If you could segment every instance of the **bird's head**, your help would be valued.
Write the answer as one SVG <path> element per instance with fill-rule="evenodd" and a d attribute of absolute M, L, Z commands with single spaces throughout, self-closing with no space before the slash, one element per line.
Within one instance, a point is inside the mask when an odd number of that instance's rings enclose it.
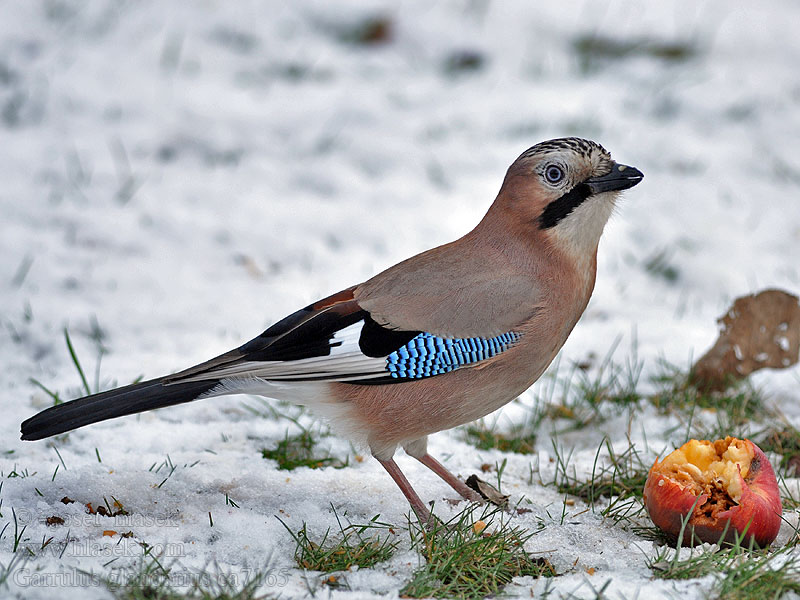
<path fill-rule="evenodd" d="M 592 141 L 569 137 L 541 142 L 522 153 L 509 169 L 495 206 L 503 212 L 510 211 L 516 221 L 522 220 L 524 229 L 537 231 L 572 252 L 580 255 L 593 254 L 605 225 L 613 210 L 620 192 L 634 186 L 642 180 L 643 174 L 636 168 L 616 163 L 602 146 Z"/>

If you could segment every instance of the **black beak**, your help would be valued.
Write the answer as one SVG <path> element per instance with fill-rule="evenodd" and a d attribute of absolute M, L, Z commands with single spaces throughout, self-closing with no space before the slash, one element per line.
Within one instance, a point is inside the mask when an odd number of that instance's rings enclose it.
<path fill-rule="evenodd" d="M 618 191 L 628 189 L 639 183 L 643 178 L 643 173 L 634 167 L 615 163 L 611 171 L 607 174 L 602 176 L 589 178 L 584 182 L 590 189 L 593 194 L 611 191 Z"/>

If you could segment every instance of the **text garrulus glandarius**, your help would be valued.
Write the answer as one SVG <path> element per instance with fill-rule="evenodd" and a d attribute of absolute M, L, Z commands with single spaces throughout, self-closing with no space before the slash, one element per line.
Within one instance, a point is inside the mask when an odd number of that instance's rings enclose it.
<path fill-rule="evenodd" d="M 607 151 L 597 143 L 577 138 L 563 138 L 542 142 L 525 151 L 510 167 L 497 197 L 479 224 L 462 238 L 411 257 L 365 281 L 295 312 L 238 348 L 178 373 L 96 394 L 48 408 L 22 423 L 22 440 L 37 440 L 99 421 L 208 397 L 240 393 L 256 394 L 310 405 L 331 419 L 336 429 L 365 444 L 398 484 L 419 518 L 427 522 L 432 516 L 392 458 L 398 445 L 426 465 L 468 500 L 478 496 L 427 452 L 427 435 L 481 418 L 507 403 L 531 386 L 556 356 L 587 305 L 595 283 L 598 242 L 620 192 L 639 183 L 644 175 L 637 169 L 614 162 Z"/>

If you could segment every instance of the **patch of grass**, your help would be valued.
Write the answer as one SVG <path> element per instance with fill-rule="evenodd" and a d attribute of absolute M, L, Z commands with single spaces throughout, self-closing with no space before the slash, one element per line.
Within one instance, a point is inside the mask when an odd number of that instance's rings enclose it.
<path fill-rule="evenodd" d="M 666 414 L 676 414 L 684 417 L 686 424 L 685 436 L 682 443 L 692 438 L 713 440 L 731 436 L 742 438 L 747 436 L 751 424 L 776 418 L 776 412 L 768 406 L 762 394 L 746 380 L 733 382 L 723 391 L 710 391 L 701 389 L 691 384 L 691 374 L 667 363 L 661 363 L 661 373 L 652 380 L 660 389 L 648 399 L 658 410 Z M 715 414 L 716 418 L 713 423 L 704 418 L 700 418 L 702 411 Z"/>
<path fill-rule="evenodd" d="M 190 570 L 174 565 L 166 566 L 161 563 L 158 557 L 146 555 L 147 560 L 143 559 L 134 567 L 127 569 L 115 569 L 112 576 L 100 576 L 90 573 L 83 574 L 105 586 L 116 600 L 260 600 L 274 596 L 258 592 L 263 584 L 274 585 L 286 580 L 285 573 L 275 578 L 275 570 L 268 566 L 263 569 L 250 571 L 243 573 L 224 573 L 217 567 L 213 569 Z"/>
<path fill-rule="evenodd" d="M 393 30 L 395 25 L 389 16 L 381 15 L 373 15 L 362 18 L 356 22 L 345 24 L 340 24 L 334 28 L 336 36 L 340 41 L 345 43 L 363 46 L 373 46 L 388 43 L 393 38 Z"/>
<path fill-rule="evenodd" d="M 567 378 L 562 381 L 561 402 L 556 404 L 552 403 L 547 414 L 550 418 L 566 420 L 571 424 L 561 432 L 581 430 L 604 422 L 609 416 L 608 406 L 612 415 L 619 414 L 626 409 L 637 407 L 642 397 L 637 391 L 638 382 L 644 364 L 638 360 L 635 341 L 633 345 L 631 357 L 622 365 L 613 362 L 613 356 L 622 338 L 617 338 L 602 361 L 596 368 L 590 363 L 576 365 Z"/>
<path fill-rule="evenodd" d="M 290 435 L 288 428 L 283 439 L 270 448 L 262 448 L 261 453 L 263 458 L 277 461 L 279 470 L 292 470 L 299 467 L 319 468 L 326 467 L 343 468 L 349 466 L 349 456 L 342 460 L 333 456 L 326 450 L 320 451 L 317 447 L 320 438 L 329 436 L 329 431 L 324 427 L 318 427 L 310 428 L 301 421 L 308 422 L 302 417 L 309 416 L 305 407 L 282 402 L 272 403 L 261 397 L 253 397 L 250 403 L 245 403 L 243 407 L 257 417 L 273 420 L 283 420 L 291 422 L 299 429 L 299 433 Z"/>
<path fill-rule="evenodd" d="M 652 559 L 648 561 L 648 566 L 654 573 L 655 577 L 663 579 L 681 580 L 701 578 L 711 574 L 718 574 L 729 568 L 747 553 L 755 551 L 752 545 L 746 548 L 741 545 L 745 535 L 736 534 L 733 544 L 726 544 L 710 551 L 702 549 L 698 550 L 692 546 L 688 550 L 689 556 L 681 561 L 681 554 L 687 550 L 681 547 L 681 543 L 676 541 L 674 548 L 665 544 L 659 553 Z M 685 539 L 685 532 L 689 524 L 690 514 L 681 519 L 681 527 L 676 540 Z M 723 532 L 721 539 L 725 536 Z"/>
<path fill-rule="evenodd" d="M 525 406 L 528 414 L 523 422 L 514 424 L 505 431 L 501 431 L 496 421 L 491 426 L 483 419 L 468 425 L 464 428 L 465 440 L 480 450 L 490 450 L 495 449 L 504 452 L 512 452 L 520 454 L 532 454 L 536 452 L 536 442 L 540 426 L 547 416 L 548 409 L 547 400 L 537 398 L 531 406 Z M 549 386 L 545 391 L 546 397 L 552 394 L 555 387 L 555 379 L 551 377 L 549 381 Z"/>
<path fill-rule="evenodd" d="M 719 439 L 729 436 L 746 438 L 753 423 L 774 421 L 777 416 L 775 410 L 769 407 L 762 393 L 747 380 L 735 381 L 723 392 L 699 389 L 691 383 L 691 372 L 667 363 L 661 363 L 661 371 L 652 381 L 657 391 L 645 395 L 638 391 L 643 364 L 638 360 L 635 341 L 629 358 L 622 364 L 613 362 L 612 358 L 620 340 L 617 339 L 604 359 L 597 365 L 593 365 L 591 357 L 586 363 L 577 364 L 565 379 L 550 375 L 557 383 L 550 386 L 549 396 L 545 401 L 544 417 L 536 423 L 537 429 L 545 418 L 568 423 L 565 427 L 559 426 L 558 433 L 565 433 L 598 426 L 608 419 L 628 411 L 632 417 L 645 400 L 664 414 L 675 415 L 684 422 L 674 430 L 681 436 L 675 438 L 675 444 L 679 445 L 692 438 L 705 439 Z M 513 435 L 497 436 L 491 431 L 473 430 L 467 433 L 485 447 L 510 447 Z M 532 430 L 521 430 L 530 436 Z"/>
<path fill-rule="evenodd" d="M 741 561 L 733 568 L 727 571 L 726 576 L 717 586 L 718 600 L 762 600 L 766 598 L 781 598 L 791 592 L 796 595 L 800 592 L 800 564 L 797 556 L 780 553 L 774 553 L 770 555 L 754 555 L 745 560 Z"/>
<path fill-rule="evenodd" d="M 551 484 L 563 494 L 580 498 L 588 504 L 590 509 L 628 530 L 643 538 L 662 543 L 667 541 L 667 537 L 661 530 L 654 526 L 646 512 L 642 496 L 651 464 L 643 458 L 638 449 L 629 441 L 628 447 L 621 452 L 615 451 L 609 439 L 605 438 L 596 451 L 591 474 L 587 477 L 578 477 L 575 468 L 570 466 L 572 453 L 566 453 L 554 440 L 553 445 L 556 465 L 554 478 Z M 565 512 L 567 503 L 573 501 L 565 499 Z"/>
<path fill-rule="evenodd" d="M 741 439 L 746 439 L 750 437 L 751 423 L 741 421 L 735 416 L 723 411 L 714 413 L 712 420 L 698 419 L 696 414 L 691 415 L 683 434 L 676 439 L 674 446 L 678 447 L 691 439 L 706 440 L 712 441 L 725 438 L 729 436 Z"/>
<path fill-rule="evenodd" d="M 38 472 L 29 472 L 27 468 L 18 469 L 16 462 L 11 471 L 6 474 L 0 471 L 0 477 L 7 478 L 25 478 L 35 476 Z"/>
<path fill-rule="evenodd" d="M 29 382 L 33 384 L 42 390 L 46 394 L 51 397 L 54 406 L 62 403 L 63 401 L 60 397 L 60 392 L 51 390 L 46 386 L 38 380 L 36 378 L 30 377 Z"/>
<path fill-rule="evenodd" d="M 178 466 L 172 460 L 168 453 L 165 460 L 160 463 L 156 462 L 151 465 L 148 471 L 155 474 L 159 474 L 164 477 L 156 487 L 160 488 L 168 481 L 178 468 Z M 191 468 L 200 463 L 199 459 L 189 463 L 184 463 L 181 468 Z"/>
<path fill-rule="evenodd" d="M 79 377 L 81 384 L 80 388 L 72 395 L 76 397 L 101 392 L 100 372 L 102 359 L 107 352 L 104 342 L 106 335 L 94 316 L 90 321 L 90 328 L 87 335 L 95 344 L 97 351 L 93 382 L 90 384 L 72 341 L 68 328 L 63 329 L 65 343 L 72 363 Z M 30 377 L 28 381 L 38 387 L 53 400 L 53 405 L 62 404 L 61 392 L 49 388 L 37 379 Z M 143 378 L 139 376 L 131 383 L 136 383 Z M 110 388 L 116 387 L 116 382 L 111 382 Z"/>
<path fill-rule="evenodd" d="M 572 44 L 580 61 L 581 70 L 585 73 L 595 72 L 608 63 L 636 57 L 648 57 L 667 63 L 680 63 L 690 60 L 698 54 L 698 48 L 694 43 L 687 41 L 666 41 L 645 37 L 634 39 L 619 39 L 594 33 L 577 37 Z"/>
<path fill-rule="evenodd" d="M 349 570 L 354 566 L 369 568 L 392 557 L 399 542 L 391 540 L 392 529 L 390 525 L 378 521 L 377 515 L 368 524 L 362 525 L 351 524 L 344 526 L 334 508 L 339 530 L 335 540 L 332 536 L 329 528 L 318 542 L 311 541 L 305 522 L 297 532 L 293 532 L 286 523 L 279 519 L 295 541 L 295 561 L 301 569 L 319 571 L 326 573 Z M 384 537 L 374 533 L 374 531 L 386 530 L 391 534 Z"/>
<path fill-rule="evenodd" d="M 763 397 L 753 388 L 744 384 L 737 389 L 732 389 L 722 393 L 700 393 L 695 389 L 691 389 L 688 398 L 696 407 L 714 411 L 723 412 L 731 416 L 735 423 L 742 423 L 769 418 L 771 414 L 766 407 Z"/>
<path fill-rule="evenodd" d="M 91 395 L 92 391 L 89 385 L 71 340 L 68 329 L 65 326 L 64 331 L 65 339 L 68 350 L 73 363 L 80 377 L 86 395 Z M 102 356 L 102 351 L 98 357 L 98 364 Z"/>
<path fill-rule="evenodd" d="M 446 75 L 453 76 L 475 72 L 480 70 L 486 65 L 487 59 L 485 55 L 479 51 L 474 49 L 464 49 L 451 52 L 446 58 L 444 64 L 444 71 Z"/>
<path fill-rule="evenodd" d="M 326 467 L 343 468 L 349 465 L 349 461 L 342 461 L 328 453 L 320 455 L 314 450 L 318 440 L 310 430 L 304 428 L 300 433 L 290 436 L 287 431 L 285 438 L 277 443 L 276 447 L 269 449 L 265 448 L 261 450 L 263 458 L 277 461 L 279 470 L 292 470 L 299 467 L 319 468 Z"/>
<path fill-rule="evenodd" d="M 674 250 L 669 248 L 664 248 L 657 251 L 645 259 L 644 266 L 645 270 L 652 276 L 661 278 L 672 284 L 676 282 L 680 276 L 680 270 L 670 262 Z"/>
<path fill-rule="evenodd" d="M 588 405 L 595 407 L 603 403 L 609 403 L 620 406 L 636 405 L 642 397 L 636 390 L 643 365 L 637 358 L 634 350 L 634 356 L 623 365 L 618 365 L 612 362 L 612 356 L 620 340 L 617 340 L 600 366 L 594 377 L 589 377 L 586 372 L 581 371 L 582 376 L 578 384 L 580 395 Z"/>
<path fill-rule="evenodd" d="M 446 523 L 438 523 L 429 530 L 411 525 L 412 546 L 421 553 L 425 561 L 413 574 L 411 579 L 400 592 L 400 596 L 420 598 L 425 597 L 477 599 L 497 595 L 516 576 L 551 577 L 556 575 L 554 568 L 546 559 L 531 557 L 522 546 L 533 534 L 511 526 L 502 519 L 502 513 L 497 509 L 485 509 L 478 520 L 473 522 L 474 511 L 468 508 Z"/>
<path fill-rule="evenodd" d="M 16 288 L 20 288 L 24 282 L 34 262 L 34 257 L 30 253 L 26 253 L 17 268 L 11 281 L 11 285 Z M 29 304 L 26 308 L 26 314 L 29 309 Z"/>
<path fill-rule="evenodd" d="M 505 452 L 512 452 L 520 454 L 532 454 L 536 452 L 535 444 L 538 432 L 529 430 L 524 426 L 513 427 L 508 433 L 503 433 L 488 427 L 482 422 L 466 426 L 466 440 L 480 450 L 496 449 Z"/>
<path fill-rule="evenodd" d="M 739 548 L 730 548 L 719 550 L 692 550 L 688 558 L 680 560 L 680 552 L 673 553 L 674 548 L 664 547 L 653 560 L 648 561 L 648 566 L 653 572 L 654 578 L 673 580 L 682 580 L 695 579 L 718 573 L 731 566 L 744 551 Z"/>
<path fill-rule="evenodd" d="M 794 485 L 790 487 L 784 477 L 779 476 L 777 478 L 783 509 L 792 511 L 800 508 L 800 486 Z M 796 536 L 796 541 L 800 542 L 800 531 Z"/>
<path fill-rule="evenodd" d="M 30 538 L 23 538 L 26 528 L 27 530 L 27 524 L 23 525 L 20 529 L 19 524 L 20 526 L 15 510 L 12 506 L 12 514 L 14 526 L 13 537 L 13 546 L 12 550 L 16 553 L 21 547 L 21 542 L 28 540 Z"/>
<path fill-rule="evenodd" d="M 781 426 L 770 426 L 755 436 L 754 442 L 765 452 L 778 453 L 781 457 L 779 468 L 784 475 L 795 477 L 800 475 L 800 430 L 787 423 Z"/>
<path fill-rule="evenodd" d="M 767 408 L 764 398 L 747 380 L 739 381 L 732 381 L 725 391 L 706 391 L 691 384 L 692 375 L 676 366 L 661 362 L 661 372 L 653 380 L 661 389 L 650 398 L 653 405 L 665 411 L 673 409 L 690 409 L 697 408 L 724 411 L 736 416 L 742 421 L 746 421 L 755 416 L 766 418 L 772 414 Z"/>
<path fill-rule="evenodd" d="M 688 558 L 681 559 L 681 548 L 665 548 L 654 558 L 648 562 L 648 567 L 653 571 L 654 577 L 662 579 L 684 580 L 695 579 L 711 575 L 715 576 L 715 583 L 706 596 L 718 600 L 762 600 L 766 598 L 780 598 L 789 593 L 800 594 L 800 557 L 788 546 L 771 553 L 766 550 L 755 550 L 741 545 L 744 535 L 732 545 L 709 551 L 690 549 Z"/>
<path fill-rule="evenodd" d="M 585 480 L 578 477 L 574 468 L 569 468 L 571 454 L 564 456 L 564 452 L 553 442 L 556 461 L 556 468 L 553 485 L 560 492 L 580 498 L 592 507 L 601 497 L 641 498 L 650 466 L 644 461 L 634 445 L 630 444 L 622 453 L 618 454 L 607 437 L 598 448 L 590 477 Z M 601 459 L 605 447 L 605 456 Z"/>
<path fill-rule="evenodd" d="M 20 553 L 14 553 L 6 564 L 0 563 L 0 588 L 5 587 L 7 584 L 8 580 L 12 578 L 15 571 L 23 567 L 27 561 L 27 557 Z"/>

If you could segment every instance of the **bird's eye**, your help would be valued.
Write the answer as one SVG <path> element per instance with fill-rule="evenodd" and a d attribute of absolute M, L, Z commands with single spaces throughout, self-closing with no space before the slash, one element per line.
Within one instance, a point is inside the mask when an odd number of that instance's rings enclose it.
<path fill-rule="evenodd" d="M 562 168 L 556 165 L 549 165 L 545 170 L 545 177 L 548 183 L 555 184 L 560 182 L 564 177 L 564 172 Z"/>

